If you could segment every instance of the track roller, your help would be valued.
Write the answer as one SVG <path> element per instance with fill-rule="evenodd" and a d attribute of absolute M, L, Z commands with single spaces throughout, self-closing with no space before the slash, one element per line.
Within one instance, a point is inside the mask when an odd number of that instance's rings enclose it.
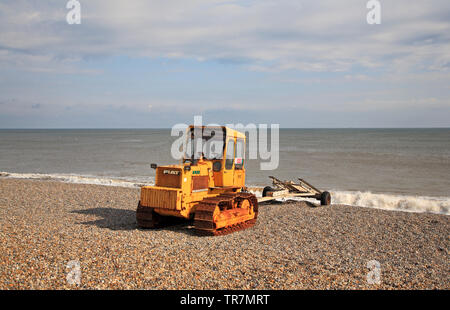
<path fill-rule="evenodd" d="M 204 199 L 197 205 L 194 218 L 194 227 L 197 232 L 202 235 L 223 235 L 248 228 L 255 225 L 258 211 L 258 204 L 256 196 L 250 193 L 238 192 L 240 193 L 225 193 L 218 196 Z"/>

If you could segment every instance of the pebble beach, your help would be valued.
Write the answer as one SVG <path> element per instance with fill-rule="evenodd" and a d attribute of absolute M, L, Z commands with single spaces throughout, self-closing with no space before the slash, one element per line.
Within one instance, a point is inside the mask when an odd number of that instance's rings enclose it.
<path fill-rule="evenodd" d="M 260 205 L 257 224 L 252 228 L 225 236 L 213 237 L 197 236 L 189 222 L 154 230 L 137 229 L 135 211 L 139 198 L 139 189 L 37 180 L 0 179 L 0 289 L 450 289 L 450 276 L 449 243 L 450 221 L 448 215 L 380 210 L 354 206 L 334 205 L 323 207 L 307 202 L 291 202 Z M 368 283 L 372 260 L 379 263 L 379 282 Z M 78 284 L 68 280 L 68 275 L 73 269 L 73 261 L 80 269 Z"/>

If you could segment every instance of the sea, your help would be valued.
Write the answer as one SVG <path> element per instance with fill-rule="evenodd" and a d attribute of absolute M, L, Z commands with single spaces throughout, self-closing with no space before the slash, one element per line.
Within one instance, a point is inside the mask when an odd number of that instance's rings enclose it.
<path fill-rule="evenodd" d="M 271 185 L 270 175 L 286 181 L 302 178 L 321 190 L 331 191 L 333 203 L 398 211 L 450 214 L 450 128 L 445 128 L 422 129 L 279 129 L 279 164 L 275 170 L 261 170 L 262 159 L 245 159 L 247 186 L 262 186 Z M 51 129 L 31 130 L 1 129 L 0 134 L 0 187 L 2 178 L 40 179 L 74 183 L 96 184 L 110 186 L 136 187 L 154 184 L 155 171 L 150 167 L 150 163 L 161 165 L 180 162 L 171 157 L 171 145 L 179 137 L 172 137 L 170 129 Z"/>

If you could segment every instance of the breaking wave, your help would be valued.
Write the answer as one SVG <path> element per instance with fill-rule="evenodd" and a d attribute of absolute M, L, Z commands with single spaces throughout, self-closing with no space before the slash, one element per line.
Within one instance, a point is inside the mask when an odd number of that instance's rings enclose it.
<path fill-rule="evenodd" d="M 438 197 L 416 196 L 405 195 L 385 194 L 366 192 L 340 191 L 333 191 L 332 194 L 333 203 L 340 204 L 355 205 L 364 207 L 388 210 L 392 210 L 412 212 L 421 212 L 436 213 L 450 215 L 450 197 Z"/>
<path fill-rule="evenodd" d="M 0 177 L 12 178 L 19 179 L 27 179 L 50 180 L 63 182 L 67 183 L 84 184 L 111 186 L 126 187 L 133 188 L 137 188 L 144 185 L 150 185 L 154 184 L 154 177 L 140 177 L 134 178 L 108 177 L 88 176 L 73 174 L 51 174 L 29 173 L 16 173 L 0 172 Z"/>
<path fill-rule="evenodd" d="M 331 191 L 332 199 L 332 204 L 341 204 L 380 209 L 388 210 L 412 212 L 424 212 L 450 215 L 450 197 L 435 197 L 374 193 L 370 192 L 348 191 Z M 154 178 L 146 176 L 133 178 L 126 177 L 109 177 L 87 176 L 72 174 L 50 174 L 28 173 L 16 173 L 0 172 L 0 178 L 32 179 L 51 180 L 69 183 L 86 184 L 135 188 L 145 185 L 154 185 Z M 261 193 L 259 187 L 250 187 L 255 194 L 260 197 Z M 300 198 L 294 200 L 305 200 Z M 310 201 L 317 202 L 315 199 Z"/>

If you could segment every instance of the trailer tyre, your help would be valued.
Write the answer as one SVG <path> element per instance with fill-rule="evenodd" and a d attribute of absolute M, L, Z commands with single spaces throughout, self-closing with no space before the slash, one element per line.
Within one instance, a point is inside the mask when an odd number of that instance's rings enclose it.
<path fill-rule="evenodd" d="M 267 196 L 267 192 L 270 192 L 275 190 L 271 187 L 269 186 L 265 186 L 267 187 L 264 187 L 262 194 L 262 197 L 266 197 Z"/>
<path fill-rule="evenodd" d="M 331 194 L 329 192 L 325 191 L 323 192 L 322 193 L 320 198 L 321 204 L 322 205 L 330 205 L 331 203 Z"/>

